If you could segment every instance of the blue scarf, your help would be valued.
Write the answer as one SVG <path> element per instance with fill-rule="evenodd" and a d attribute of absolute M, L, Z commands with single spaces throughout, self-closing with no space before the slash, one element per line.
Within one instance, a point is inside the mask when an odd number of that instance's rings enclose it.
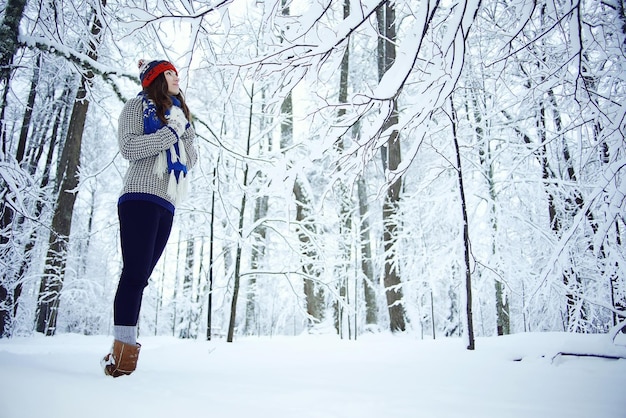
<path fill-rule="evenodd" d="M 139 93 L 144 102 L 144 134 L 150 134 L 154 133 L 166 125 L 158 118 L 157 111 L 155 104 L 152 101 L 148 99 L 144 92 Z M 167 162 L 167 169 L 168 173 L 174 173 L 177 183 L 181 174 L 187 175 L 187 169 L 186 165 L 179 161 L 180 153 L 179 142 L 176 142 L 172 148 L 166 150 Z M 180 102 L 175 96 L 170 96 L 174 106 L 182 107 Z M 175 160 L 172 159 L 172 151 L 174 151 L 176 156 Z M 165 113 L 166 117 L 171 112 L 168 108 Z"/>
<path fill-rule="evenodd" d="M 185 165 L 186 159 L 184 146 L 179 138 L 177 142 L 168 149 L 164 151 L 156 157 L 154 169 L 154 174 L 163 176 L 166 172 L 169 178 L 167 188 L 167 194 L 177 203 L 187 195 L 187 166 Z M 148 99 L 144 92 L 138 94 L 142 97 L 144 105 L 144 134 L 153 134 L 166 125 L 158 118 L 156 106 L 153 101 Z M 171 97 L 174 106 L 182 107 L 180 101 L 175 97 Z M 167 109 L 165 113 L 166 118 L 170 115 L 170 109 Z"/>

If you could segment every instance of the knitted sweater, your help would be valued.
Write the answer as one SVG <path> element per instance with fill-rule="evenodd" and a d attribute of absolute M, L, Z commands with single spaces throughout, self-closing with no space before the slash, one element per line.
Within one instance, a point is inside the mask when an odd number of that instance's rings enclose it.
<path fill-rule="evenodd" d="M 120 115 L 118 123 L 118 142 L 121 155 L 130 162 L 125 178 L 120 202 L 127 200 L 146 200 L 155 202 L 173 211 L 176 202 L 167 194 L 168 184 L 168 176 L 153 173 L 155 161 L 160 152 L 166 150 L 178 140 L 173 130 L 165 126 L 152 134 L 144 135 L 144 105 L 141 97 L 136 97 L 127 101 Z M 192 168 L 197 160 L 197 153 L 194 143 L 195 133 L 194 128 L 190 127 L 183 134 L 181 140 L 184 145 L 187 157 L 187 167 Z"/>

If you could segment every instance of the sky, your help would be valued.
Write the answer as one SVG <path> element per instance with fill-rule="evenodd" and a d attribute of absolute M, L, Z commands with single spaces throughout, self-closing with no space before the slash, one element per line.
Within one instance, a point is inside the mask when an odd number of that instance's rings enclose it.
<path fill-rule="evenodd" d="M 138 367 L 134 374 L 114 379 L 102 373 L 99 361 L 111 345 L 111 337 L 62 334 L 54 337 L 32 336 L 0 340 L 0 417 L 5 418 L 44 416 L 48 418 L 101 417 L 195 417 L 350 418 L 384 417 L 465 418 L 610 418 L 623 417 L 626 410 L 626 336 L 619 335 L 614 345 L 606 334 L 529 333 L 477 339 L 475 351 L 469 351 L 461 338 L 417 339 L 412 335 L 365 334 L 356 340 L 342 340 L 332 335 L 305 335 L 293 337 L 245 337 L 228 344 L 222 339 L 211 341 L 184 340 L 164 336 L 140 338 L 142 346 Z M 624 357 L 618 360 L 586 356 L 558 355 L 559 352 Z"/>

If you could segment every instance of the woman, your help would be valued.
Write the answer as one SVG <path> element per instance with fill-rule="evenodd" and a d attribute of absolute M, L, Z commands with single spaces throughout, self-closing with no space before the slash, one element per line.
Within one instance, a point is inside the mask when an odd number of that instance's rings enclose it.
<path fill-rule="evenodd" d="M 121 155 L 130 162 L 124 182 L 124 188 L 118 202 L 118 210 L 123 267 L 114 301 L 114 341 L 111 351 L 101 361 L 106 375 L 116 377 L 130 374 L 135 370 L 141 345 L 137 341 L 137 327 L 143 291 L 155 266 L 163 252 L 171 230 L 175 206 L 186 193 L 187 171 L 196 164 L 197 154 L 194 145 L 195 132 L 190 123 L 190 113 L 179 87 L 179 77 L 176 69 L 169 61 L 151 61 L 139 60 L 140 81 L 144 90 L 126 103 L 119 117 L 118 140 Z"/>

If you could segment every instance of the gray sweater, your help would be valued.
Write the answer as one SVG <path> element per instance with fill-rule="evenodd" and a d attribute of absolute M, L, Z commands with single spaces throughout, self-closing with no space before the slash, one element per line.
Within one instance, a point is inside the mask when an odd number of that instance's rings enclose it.
<path fill-rule="evenodd" d="M 122 197 L 141 198 L 141 194 L 153 195 L 166 201 L 174 207 L 175 203 L 167 192 L 169 175 L 164 174 L 157 174 L 153 173 L 155 162 L 158 155 L 176 142 L 178 138 L 172 130 L 165 126 L 152 134 L 144 135 L 144 105 L 141 97 L 136 97 L 129 100 L 125 105 L 120 115 L 118 123 L 118 142 L 121 155 L 130 162 L 124 182 Z M 194 144 L 195 132 L 194 127 L 189 127 L 182 136 L 181 141 L 184 145 L 187 157 L 187 166 L 188 170 L 194 166 L 197 161 L 198 155 Z"/>

